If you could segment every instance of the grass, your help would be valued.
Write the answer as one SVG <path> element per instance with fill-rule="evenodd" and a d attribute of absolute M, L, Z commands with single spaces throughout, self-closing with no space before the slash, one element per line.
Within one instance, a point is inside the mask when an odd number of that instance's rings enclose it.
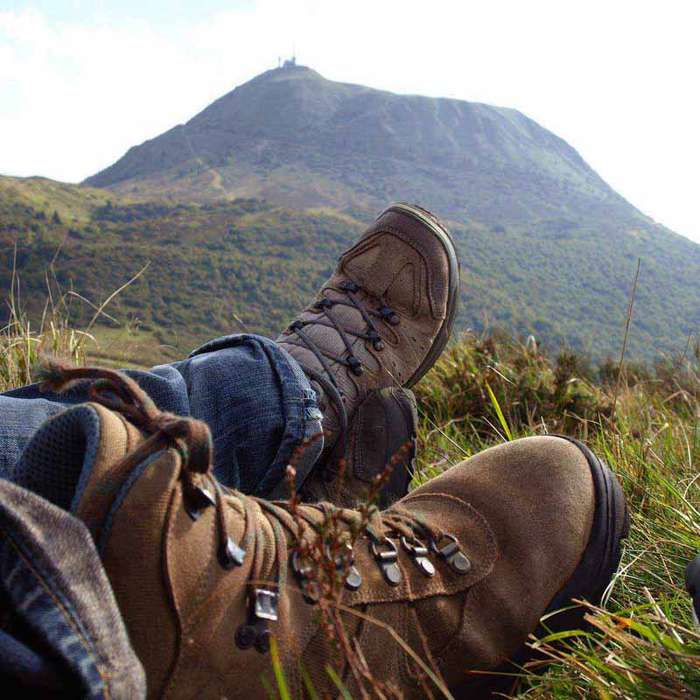
<path fill-rule="evenodd" d="M 675 699 L 700 697 L 700 633 L 693 627 L 689 600 L 683 589 L 684 566 L 700 551 L 700 497 L 697 465 L 700 460 L 700 350 L 689 343 L 684 356 L 651 367 L 619 367 L 611 363 L 596 367 L 574 353 L 564 352 L 553 359 L 542 353 L 533 339 L 521 344 L 508 338 L 466 335 L 448 351 L 416 389 L 421 414 L 419 462 L 414 482 L 419 483 L 460 461 L 498 442 L 536 434 L 564 432 L 583 438 L 611 466 L 622 482 L 631 510 L 631 530 L 624 548 L 622 563 L 600 608 L 588 608 L 589 630 L 577 630 L 536 643 L 552 663 L 545 671 L 536 665 L 524 669 L 513 698 L 664 698 Z M 66 319 L 64 298 L 47 306 L 42 323 L 34 329 L 20 313 L 18 300 L 10 294 L 10 322 L 0 330 L 0 391 L 32 381 L 35 361 L 43 350 L 81 364 L 100 354 L 115 361 L 140 354 L 128 354 L 129 336 L 112 335 L 120 353 L 102 350 L 94 336 L 74 329 Z M 290 697 L 277 663 L 275 695 Z M 155 339 L 147 334 L 136 337 L 154 351 Z"/>
<path fill-rule="evenodd" d="M 60 357 L 78 365 L 84 364 L 86 360 L 86 347 L 89 341 L 94 341 L 94 337 L 86 332 L 72 328 L 67 311 L 67 298 L 63 295 L 56 301 L 49 295 L 39 322 L 35 324 L 22 312 L 19 294 L 19 284 L 14 274 L 7 302 L 8 319 L 5 325 L 0 328 L 0 392 L 31 383 L 34 379 L 35 369 L 42 355 L 49 355 Z"/>
<path fill-rule="evenodd" d="M 0 392 L 31 383 L 35 380 L 36 369 L 43 356 L 57 357 L 79 366 L 89 362 L 111 367 L 130 368 L 148 367 L 182 358 L 175 347 L 161 342 L 158 333 L 138 327 L 138 323 L 119 323 L 105 310 L 112 300 L 135 281 L 141 273 L 130 279 L 98 305 L 71 290 L 62 291 L 51 264 L 45 272 L 47 294 L 41 314 L 27 314 L 23 307 L 19 276 L 13 263 L 9 292 L 5 300 L 6 322 L 0 328 Z M 74 316 L 85 316 L 86 309 L 90 316 L 79 330 Z M 17 248 L 13 253 L 16 260 Z"/>
<path fill-rule="evenodd" d="M 592 629 L 546 640 L 537 646 L 555 662 L 545 674 L 536 674 L 537 668 L 526 669 L 516 698 L 700 698 L 700 634 L 693 628 L 690 601 L 683 588 L 684 567 L 700 550 L 700 490 L 697 465 L 700 458 L 700 387 L 698 351 L 650 369 L 638 368 L 620 372 L 612 365 L 594 368 L 575 354 L 563 353 L 553 360 L 540 352 L 534 343 L 522 344 L 508 340 L 468 336 L 444 355 L 416 392 L 421 413 L 421 443 L 418 482 L 498 442 L 536 434 L 564 432 L 581 437 L 609 464 L 621 480 L 631 511 L 631 530 L 625 545 L 621 566 L 604 599 L 604 608 L 589 608 L 588 617 Z M 618 385 L 620 395 L 613 415 L 613 406 Z"/>

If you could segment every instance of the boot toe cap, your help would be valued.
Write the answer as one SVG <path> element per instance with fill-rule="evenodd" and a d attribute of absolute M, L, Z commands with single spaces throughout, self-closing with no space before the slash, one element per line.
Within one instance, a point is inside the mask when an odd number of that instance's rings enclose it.
<path fill-rule="evenodd" d="M 521 439 L 489 449 L 453 468 L 427 485 L 433 490 L 453 495 L 467 502 L 483 516 L 494 534 L 497 551 L 495 563 L 489 574 L 474 586 L 463 613 L 464 622 L 455 649 L 461 649 L 462 661 L 472 667 L 489 668 L 511 656 L 535 629 L 556 594 L 565 587 L 579 565 L 589 540 L 596 504 L 594 484 L 586 457 L 577 446 L 561 438 L 545 436 Z M 445 512 L 443 525 L 457 534 L 460 528 Z"/>

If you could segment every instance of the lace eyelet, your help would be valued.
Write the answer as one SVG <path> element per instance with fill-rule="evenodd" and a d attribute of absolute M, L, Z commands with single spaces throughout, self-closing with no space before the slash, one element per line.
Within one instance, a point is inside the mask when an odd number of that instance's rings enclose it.
<path fill-rule="evenodd" d="M 402 578 L 401 570 L 398 564 L 398 549 L 394 542 L 385 537 L 377 541 L 372 541 L 370 547 L 372 555 L 378 563 L 381 569 L 385 579 L 388 584 L 394 587 L 400 585 Z M 385 547 L 384 552 L 379 547 Z"/>
<path fill-rule="evenodd" d="M 237 566 L 241 566 L 245 560 L 246 550 L 239 546 L 229 537 L 226 542 L 222 544 L 219 550 L 219 562 L 222 567 L 227 570 L 230 570 Z"/>
<path fill-rule="evenodd" d="M 357 591 L 361 586 L 362 582 L 362 578 L 360 572 L 353 564 L 350 568 L 345 580 L 344 584 L 346 588 L 351 591 Z"/>
<path fill-rule="evenodd" d="M 394 310 L 389 307 L 385 305 L 381 307 L 378 311 L 382 319 L 390 325 L 395 326 L 400 323 L 400 319 L 398 315 Z"/>
<path fill-rule="evenodd" d="M 317 603 L 320 598 L 320 590 L 316 581 L 310 580 L 310 576 L 312 575 L 314 570 L 311 565 L 303 565 L 298 550 L 293 550 L 291 554 L 290 563 L 292 569 L 299 583 L 301 590 L 303 599 L 309 604 L 313 605 Z"/>
<path fill-rule="evenodd" d="M 339 288 L 343 290 L 348 292 L 355 293 L 359 291 L 360 287 L 354 282 L 350 280 L 344 280 L 339 284 Z"/>
<path fill-rule="evenodd" d="M 354 375 L 359 376 L 363 375 L 363 368 L 361 363 L 354 355 L 350 355 L 347 359 L 347 364 Z"/>
<path fill-rule="evenodd" d="M 440 536 L 438 540 L 432 539 L 430 543 L 430 548 L 449 564 L 454 571 L 461 575 L 468 574 L 472 567 L 472 563 L 462 550 L 458 538 L 450 533 L 445 533 Z M 447 544 L 440 546 L 444 540 L 448 540 Z"/>
<path fill-rule="evenodd" d="M 356 566 L 354 566 L 354 551 L 352 545 L 348 542 L 346 542 L 341 552 L 334 559 L 336 570 L 340 572 L 347 568 L 347 572 L 344 582 L 345 588 L 351 591 L 356 591 L 361 587 L 362 581 L 362 577 Z M 328 559 L 332 557 L 330 548 L 326 545 L 325 554 Z"/>
<path fill-rule="evenodd" d="M 378 332 L 372 328 L 368 330 L 366 337 L 372 344 L 375 350 L 380 351 L 384 349 L 384 343 Z"/>
<path fill-rule="evenodd" d="M 270 632 L 268 628 L 268 623 L 278 621 L 278 594 L 274 591 L 260 588 L 256 588 L 251 599 L 251 609 L 249 613 L 248 621 L 237 628 L 234 637 L 236 645 L 241 649 L 247 649 L 254 647 L 259 653 L 264 654 L 269 651 Z"/>
<path fill-rule="evenodd" d="M 297 577 L 302 578 L 306 578 L 313 572 L 313 567 L 309 565 L 303 566 L 302 564 L 300 555 L 298 550 L 293 550 L 290 559 L 290 564 L 292 569 Z"/>
<path fill-rule="evenodd" d="M 425 576 L 432 577 L 436 572 L 435 566 L 427 557 L 429 552 L 428 547 L 417 538 L 409 540 L 403 535 L 400 540 L 403 547 L 409 554 L 417 566 Z"/>
<path fill-rule="evenodd" d="M 345 542 L 342 546 L 341 549 L 335 557 L 334 560 L 336 570 L 341 570 L 347 566 L 354 564 L 354 551 L 352 546 L 349 542 Z M 329 559 L 333 558 L 330 546 L 326 544 L 324 548 L 325 557 Z"/>
<path fill-rule="evenodd" d="M 190 518 L 194 521 L 198 520 L 206 508 L 215 505 L 216 501 L 210 490 L 200 485 L 196 485 L 191 489 L 186 490 L 183 495 L 183 505 Z"/>

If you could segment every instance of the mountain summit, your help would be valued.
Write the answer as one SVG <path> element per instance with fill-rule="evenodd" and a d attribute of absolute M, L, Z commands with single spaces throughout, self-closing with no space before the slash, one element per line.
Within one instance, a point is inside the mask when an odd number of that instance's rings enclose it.
<path fill-rule="evenodd" d="M 422 205 L 448 220 L 459 246 L 465 281 L 460 326 L 476 328 L 495 324 L 588 351 L 595 356 L 619 352 L 631 286 L 638 259 L 642 259 L 630 352 L 648 356 L 681 350 L 700 325 L 700 247 L 650 220 L 606 184 L 570 145 L 516 110 L 457 100 L 395 94 L 357 85 L 333 82 L 307 67 L 290 65 L 263 73 L 225 95 L 186 123 L 129 150 L 119 161 L 86 182 L 127 196 L 129 203 L 165 200 L 190 208 L 180 241 L 173 221 L 152 223 L 148 240 L 155 245 L 162 228 L 192 266 L 200 248 L 185 253 L 184 241 L 195 228 L 210 239 L 206 246 L 233 246 L 227 255 L 242 258 L 265 240 L 264 252 L 246 259 L 246 275 L 257 275 L 272 249 L 286 262 L 278 274 L 291 276 L 297 287 L 320 270 L 341 248 L 332 224 L 312 217 L 333 216 L 346 227 L 366 221 L 392 200 L 409 200 Z M 296 215 L 268 214 L 257 222 L 254 237 L 243 247 L 241 233 L 224 235 L 210 222 L 214 209 L 232 206 L 242 198 L 268 201 L 265 206 L 300 212 Z M 259 292 L 258 283 L 236 290 L 233 273 L 244 274 L 216 254 L 202 279 L 212 280 L 227 267 L 211 298 L 227 293 L 243 305 Z M 276 303 L 275 312 L 287 313 L 288 289 Z M 196 217 L 209 221 L 203 230 Z M 221 227 L 229 215 L 221 211 Z"/>
<path fill-rule="evenodd" d="M 604 217 L 625 212 L 628 218 L 637 219 L 637 213 L 600 178 L 567 143 L 516 110 L 457 100 L 398 95 L 357 85 L 332 82 L 308 67 L 290 65 L 263 73 L 220 98 L 186 123 L 129 150 L 117 163 L 88 179 L 85 183 L 143 196 L 170 194 L 181 200 L 204 201 L 255 195 L 296 207 L 319 206 L 377 208 L 394 198 L 421 201 L 442 214 L 459 220 L 465 216 L 491 224 L 522 224 L 525 219 L 560 217 L 573 209 Z"/>

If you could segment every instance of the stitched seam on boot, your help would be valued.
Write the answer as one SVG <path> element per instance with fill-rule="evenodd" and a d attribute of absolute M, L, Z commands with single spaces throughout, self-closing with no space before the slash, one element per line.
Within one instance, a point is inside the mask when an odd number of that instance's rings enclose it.
<path fill-rule="evenodd" d="M 424 259 L 427 254 L 414 244 L 412 240 L 399 230 L 389 225 L 385 225 L 379 230 L 373 233 L 366 238 L 360 241 L 343 256 L 340 268 L 345 275 L 346 257 L 352 252 L 354 257 L 364 252 L 366 248 L 370 247 L 369 243 L 374 244 L 373 238 L 387 234 L 392 235 L 398 238 L 406 245 L 413 249 L 418 255 L 424 268 L 428 266 Z M 426 279 L 425 284 L 431 316 L 435 320 L 441 320 L 446 318 L 446 307 L 445 314 L 437 314 L 437 303 L 433 289 L 433 285 Z M 449 288 L 446 286 L 445 301 L 445 307 L 449 302 Z M 446 251 L 443 250 L 445 257 L 448 257 Z"/>
<path fill-rule="evenodd" d="M 175 654 L 170 666 L 164 677 L 162 694 L 165 698 L 176 685 L 182 667 L 180 663 L 183 653 L 183 635 L 182 612 L 177 603 L 172 581 L 169 551 L 169 545 L 172 535 L 172 525 L 174 521 L 173 513 L 177 490 L 173 489 L 165 514 L 166 530 L 161 539 L 161 549 L 160 553 L 162 573 L 164 586 L 168 596 L 170 606 L 175 616 L 176 637 L 175 642 Z M 181 465 L 180 456 L 176 453 L 177 465 L 180 469 Z"/>

